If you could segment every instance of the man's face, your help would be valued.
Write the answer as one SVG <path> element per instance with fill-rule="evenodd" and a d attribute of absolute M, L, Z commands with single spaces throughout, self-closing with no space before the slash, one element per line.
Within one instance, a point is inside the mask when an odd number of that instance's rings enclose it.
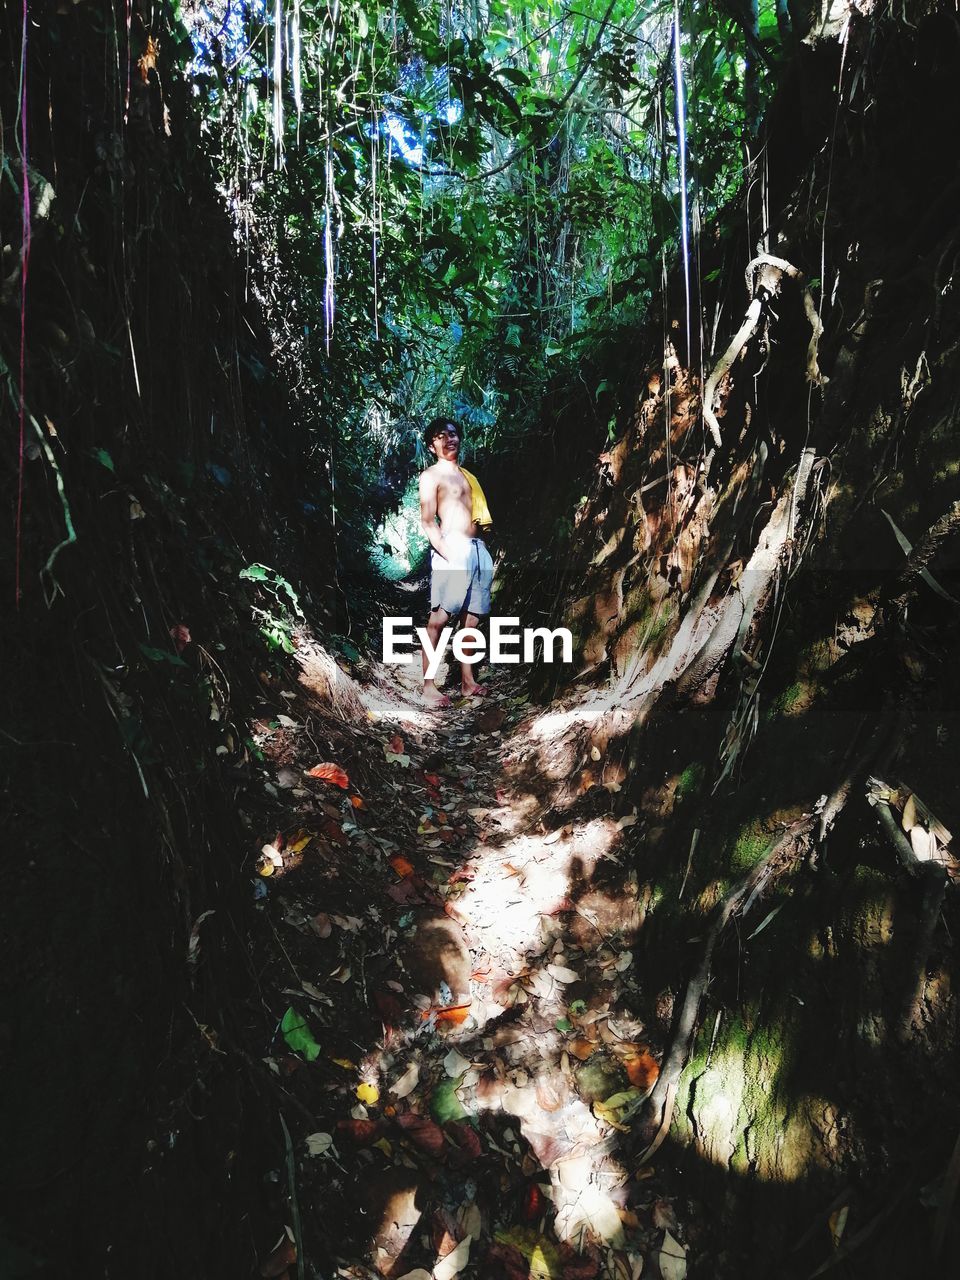
<path fill-rule="evenodd" d="M 438 459 L 456 461 L 460 445 L 460 438 L 459 433 L 455 427 L 450 425 L 432 439 L 431 447 Z"/>

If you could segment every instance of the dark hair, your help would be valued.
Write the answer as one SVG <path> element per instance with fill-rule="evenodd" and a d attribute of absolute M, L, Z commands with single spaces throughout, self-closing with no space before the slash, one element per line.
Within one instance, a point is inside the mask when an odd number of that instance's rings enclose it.
<path fill-rule="evenodd" d="M 439 416 L 430 421 L 424 430 L 423 437 L 424 444 L 428 450 L 435 438 L 451 427 L 457 432 L 458 436 L 462 435 L 460 426 L 449 417 Z"/>

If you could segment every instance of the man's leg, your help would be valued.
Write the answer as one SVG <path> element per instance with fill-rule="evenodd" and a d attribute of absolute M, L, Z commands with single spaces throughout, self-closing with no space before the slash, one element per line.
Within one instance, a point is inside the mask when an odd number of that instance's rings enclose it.
<path fill-rule="evenodd" d="M 465 697 L 484 697 L 489 695 L 489 689 L 484 685 L 477 682 L 473 673 L 473 664 L 466 662 L 461 662 L 461 670 L 462 690 Z M 478 615 L 467 612 L 464 616 L 463 620 L 465 628 L 477 628 L 479 621 Z M 480 647 L 466 642 L 462 646 L 463 653 L 468 656 Z"/>
<path fill-rule="evenodd" d="M 422 653 L 422 666 L 424 677 L 423 698 L 428 705 L 436 707 L 447 707 L 451 705 L 448 697 L 437 688 L 433 679 L 428 679 L 426 674 L 429 663 L 429 659 L 425 647 Z M 449 623 L 450 615 L 443 609 L 438 607 L 431 610 L 426 627 L 431 646 L 436 651 L 443 628 Z"/>
<path fill-rule="evenodd" d="M 464 625 L 469 628 L 477 628 L 480 616 L 489 614 L 491 607 L 491 594 L 493 575 L 493 562 L 486 547 L 482 542 L 474 540 L 472 547 L 476 558 L 472 570 L 472 580 L 465 607 Z M 462 663 L 462 689 L 465 696 L 472 697 L 488 697 L 491 689 L 475 680 L 472 664 Z M 469 655 L 470 646 L 464 645 L 462 650 Z"/>

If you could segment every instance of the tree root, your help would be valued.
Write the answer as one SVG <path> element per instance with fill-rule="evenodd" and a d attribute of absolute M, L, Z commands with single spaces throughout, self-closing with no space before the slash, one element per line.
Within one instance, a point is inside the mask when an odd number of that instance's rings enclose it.
<path fill-rule="evenodd" d="M 914 546 L 906 545 L 907 565 L 895 584 L 890 602 L 894 609 L 902 611 L 919 590 L 919 583 L 924 582 L 937 594 L 951 603 L 957 603 L 932 576 L 929 567 L 945 543 L 960 532 L 960 501 L 957 501 L 934 523 Z M 902 537 L 891 518 L 887 516 L 900 542 Z"/>
<path fill-rule="evenodd" d="M 722 932 L 736 914 L 745 914 L 763 887 L 767 887 L 773 878 L 788 868 L 799 854 L 801 844 L 812 831 L 818 819 L 811 813 L 791 824 L 759 862 L 740 882 L 722 903 L 708 934 L 700 963 L 688 982 L 671 1043 L 663 1060 L 659 1077 L 647 1103 L 647 1129 L 657 1126 L 656 1135 L 641 1157 L 641 1161 L 648 1158 L 661 1142 L 669 1125 L 680 1077 L 687 1063 L 694 1037 L 699 1006 L 710 980 L 713 953 Z"/>
<path fill-rule="evenodd" d="M 922 886 L 918 925 L 909 967 L 906 988 L 897 1020 L 896 1033 L 901 1042 L 910 1039 L 920 1015 L 925 989 L 926 969 L 933 942 L 933 938 L 947 886 L 946 868 L 934 861 L 925 861 L 917 857 L 909 840 L 904 833 L 889 804 L 884 799 L 875 799 L 873 805 L 883 830 L 909 874 L 917 879 Z"/>
<path fill-rule="evenodd" d="M 783 275 L 794 280 L 803 290 L 803 307 L 812 331 L 807 351 L 806 372 L 807 380 L 818 385 L 825 381 L 818 366 L 818 345 L 823 326 L 802 273 L 785 259 L 761 253 L 752 259 L 745 270 L 745 280 L 750 302 L 742 324 L 706 381 L 703 392 L 702 411 L 715 447 L 720 448 L 722 444 L 720 428 L 714 409 L 714 398 L 720 382 L 730 370 L 758 328 L 766 302 L 771 298 L 779 295 Z"/>

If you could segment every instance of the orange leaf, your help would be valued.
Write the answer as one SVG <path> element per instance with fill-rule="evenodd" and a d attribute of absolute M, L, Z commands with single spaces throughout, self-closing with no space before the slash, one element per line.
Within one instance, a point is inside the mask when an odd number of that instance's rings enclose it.
<path fill-rule="evenodd" d="M 359 795 L 350 795 L 350 802 L 354 809 L 359 810 L 365 809 L 365 804 L 363 798 Z"/>
<path fill-rule="evenodd" d="M 589 1058 L 594 1051 L 596 1046 L 589 1041 L 584 1039 L 576 1039 L 567 1046 L 570 1053 L 580 1061 L 584 1061 Z"/>
<path fill-rule="evenodd" d="M 436 1012 L 438 1022 L 447 1022 L 456 1025 L 463 1023 L 467 1019 L 471 1005 L 471 1001 L 465 1004 L 456 1006 L 449 1006 L 437 1009 Z"/>
<path fill-rule="evenodd" d="M 410 861 L 402 855 L 398 854 L 390 858 L 389 863 L 396 873 L 402 878 L 412 875 L 415 869 Z"/>
<path fill-rule="evenodd" d="M 641 1053 L 624 1061 L 624 1066 L 631 1085 L 642 1090 L 650 1088 L 657 1079 L 659 1074 L 659 1065 L 650 1053 L 643 1050 Z"/>
<path fill-rule="evenodd" d="M 349 779 L 347 774 L 340 766 L 333 763 L 322 763 L 307 771 L 307 776 L 319 779 L 330 783 L 342 789 L 346 789 L 349 785 Z"/>

